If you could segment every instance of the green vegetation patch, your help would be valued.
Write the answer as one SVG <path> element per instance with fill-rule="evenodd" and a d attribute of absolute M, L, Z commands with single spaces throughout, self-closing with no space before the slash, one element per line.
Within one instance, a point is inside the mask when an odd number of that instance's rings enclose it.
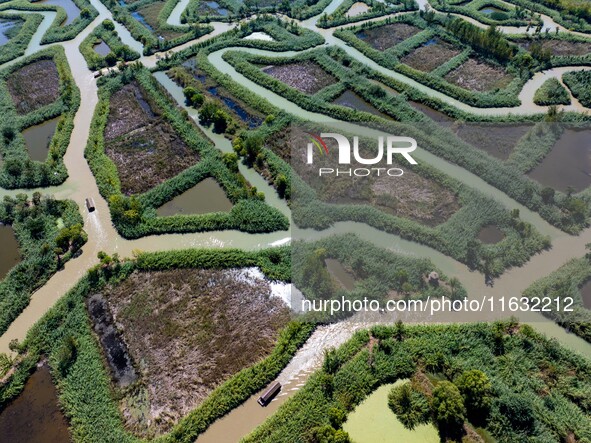
<path fill-rule="evenodd" d="M 100 100 L 96 109 L 89 140 L 85 154 L 96 178 L 101 194 L 109 201 L 113 223 L 124 237 L 135 238 L 150 234 L 170 232 L 193 232 L 213 230 L 238 229 L 248 232 L 269 232 L 288 229 L 288 219 L 277 210 L 263 203 L 264 196 L 248 183 L 239 172 L 235 158 L 224 157 L 198 129 L 186 113 L 182 113 L 147 70 L 133 67 L 125 69 L 123 74 L 103 80 L 99 93 Z M 200 215 L 157 216 L 156 209 L 208 177 L 214 178 L 221 186 L 234 206 L 229 213 L 215 213 Z M 156 175 L 148 179 L 138 166 L 140 161 Z M 151 162 L 152 154 L 161 156 L 159 162 Z M 144 180 L 154 186 L 145 192 Z M 143 192 L 139 195 L 125 196 L 126 192 Z M 122 107 L 112 107 L 120 99 Z M 135 95 L 137 91 L 141 92 L 140 101 Z"/>
<path fill-rule="evenodd" d="M 541 106 L 560 105 L 569 105 L 571 102 L 570 96 L 568 92 L 558 79 L 552 78 L 546 81 L 536 92 L 534 96 L 534 103 Z"/>
<path fill-rule="evenodd" d="M 289 400 L 266 422 L 246 438 L 244 442 L 275 443 L 301 441 L 324 442 L 349 440 L 341 427 L 348 414 L 380 386 L 411 378 L 409 383 L 394 387 L 388 402 L 384 401 L 382 408 L 392 408 L 391 419 L 401 421 L 409 428 L 425 423 L 434 423 L 442 441 L 481 441 L 477 434 L 490 435 L 497 441 L 524 441 L 537 438 L 557 442 L 570 438 L 583 440 L 591 438 L 591 422 L 589 418 L 591 364 L 535 332 L 531 327 L 510 322 L 490 324 L 409 327 L 400 323 L 393 327 L 379 326 L 355 334 L 351 340 L 338 349 L 327 351 L 322 368 L 312 375 L 302 390 Z"/>
<path fill-rule="evenodd" d="M 80 102 L 80 93 L 74 81 L 63 48 L 55 46 L 20 60 L 0 72 L 0 111 L 3 117 L 0 123 L 2 134 L 0 138 L 0 149 L 3 159 L 0 169 L 0 186 L 7 188 L 30 188 L 62 184 L 67 177 L 67 171 L 63 162 L 63 157 L 68 147 L 73 126 L 73 121 Z M 48 143 L 47 161 L 32 161 L 21 131 L 59 117 L 54 135 Z"/>
<path fill-rule="evenodd" d="M 591 71 L 580 71 L 576 72 L 569 72 L 563 75 L 563 81 L 571 91 L 574 97 L 578 99 L 583 106 L 591 108 Z"/>
<path fill-rule="evenodd" d="M 75 256 L 86 241 L 86 235 L 82 228 L 82 220 L 76 204 L 70 201 L 59 201 L 46 197 L 42 198 L 37 192 L 30 201 L 25 194 L 20 194 L 15 198 L 6 197 L 0 205 L 0 223 L 12 226 L 18 242 L 21 259 L 0 282 L 0 333 L 4 333 L 12 322 L 28 305 L 33 292 L 44 285 L 66 262 Z"/>
<path fill-rule="evenodd" d="M 127 62 L 138 59 L 141 56 L 122 42 L 118 35 L 112 22 L 108 20 L 104 20 L 80 45 L 80 50 L 84 57 L 90 69 L 95 70 L 106 67 L 111 67 L 121 61 Z M 109 52 L 105 55 L 101 55 L 95 50 L 95 46 L 102 42 L 108 46 Z"/>

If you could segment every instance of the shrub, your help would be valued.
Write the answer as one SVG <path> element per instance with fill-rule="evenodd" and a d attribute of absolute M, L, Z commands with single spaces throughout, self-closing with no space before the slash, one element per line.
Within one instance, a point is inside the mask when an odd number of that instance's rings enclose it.
<path fill-rule="evenodd" d="M 557 78 L 551 78 L 546 81 L 536 92 L 534 96 L 534 103 L 541 106 L 560 105 L 569 105 L 571 102 L 570 97 L 567 91 Z"/>
<path fill-rule="evenodd" d="M 568 72 L 563 75 L 563 80 L 576 98 L 580 101 L 583 106 L 590 108 L 591 106 L 591 71 L 578 71 L 576 72 Z"/>
<path fill-rule="evenodd" d="M 458 389 L 453 383 L 446 381 L 439 382 L 433 391 L 432 409 L 433 408 L 434 419 L 438 427 L 442 439 L 449 437 L 457 436 L 461 431 L 466 414 L 466 411 L 463 399 Z"/>

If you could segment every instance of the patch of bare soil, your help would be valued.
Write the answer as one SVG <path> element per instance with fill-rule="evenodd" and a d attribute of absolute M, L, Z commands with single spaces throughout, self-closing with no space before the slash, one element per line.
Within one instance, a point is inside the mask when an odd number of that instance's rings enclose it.
<path fill-rule="evenodd" d="M 275 345 L 278 332 L 289 320 L 289 311 L 280 298 L 272 297 L 269 281 L 251 278 L 246 270 L 206 270 L 186 269 L 156 272 L 135 272 L 124 282 L 104 292 L 118 327 L 135 362 L 139 362 L 140 379 L 135 389 L 128 390 L 122 404 L 124 418 L 129 429 L 144 437 L 166 432 L 182 417 L 199 405 L 215 388 L 242 369 L 250 366 L 269 354 Z"/>
<path fill-rule="evenodd" d="M 513 77 L 501 68 L 494 66 L 487 62 L 472 58 L 469 58 L 466 62 L 446 75 L 445 79 L 449 82 L 466 89 L 477 92 L 483 92 L 496 89 L 501 89 L 505 87 L 512 81 Z"/>
<path fill-rule="evenodd" d="M 417 48 L 407 55 L 402 58 L 401 62 L 423 72 L 429 72 L 450 60 L 452 58 L 460 54 L 461 51 L 450 44 L 439 39 L 435 39 Z"/>
<path fill-rule="evenodd" d="M 356 35 L 359 38 L 365 41 L 374 48 L 381 51 L 388 49 L 417 34 L 422 30 L 420 28 L 404 23 L 393 23 L 382 26 L 376 28 L 359 31 Z"/>
<path fill-rule="evenodd" d="M 25 66 L 16 71 L 8 77 L 7 82 L 8 89 L 17 111 L 20 115 L 29 113 L 54 102 L 59 98 L 59 76 L 56 65 L 53 60 L 41 60 Z"/>
<path fill-rule="evenodd" d="M 300 91 L 309 94 L 313 94 L 330 85 L 335 83 L 336 79 L 317 64 L 311 61 L 302 61 L 304 62 L 288 63 L 290 64 L 272 66 L 264 68 L 263 72 Z"/>
<path fill-rule="evenodd" d="M 110 112 L 105 131 L 105 152 L 117 167 L 123 193 L 127 195 L 137 194 L 145 192 L 197 163 L 200 156 L 184 142 L 172 127 L 159 113 L 154 105 L 147 102 L 138 84 L 130 83 L 112 95 L 110 102 Z"/>
<path fill-rule="evenodd" d="M 543 49 L 549 49 L 554 56 L 580 56 L 585 55 L 591 52 L 591 42 L 575 41 L 571 41 L 556 39 L 544 39 L 538 40 L 522 39 L 517 41 L 518 45 L 529 51 L 534 44 L 540 44 Z"/>
<path fill-rule="evenodd" d="M 439 184 L 406 170 L 403 177 L 394 181 L 386 176 L 377 178 L 371 187 L 374 196 L 373 200 L 378 207 L 387 212 L 400 217 L 410 218 L 429 226 L 436 226 L 448 220 L 460 207 L 454 194 Z"/>

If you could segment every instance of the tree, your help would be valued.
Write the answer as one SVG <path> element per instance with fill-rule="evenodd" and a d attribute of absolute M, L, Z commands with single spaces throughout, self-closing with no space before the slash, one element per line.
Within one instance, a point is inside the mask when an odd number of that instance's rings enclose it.
<path fill-rule="evenodd" d="M 237 154 L 232 152 L 233 153 L 225 153 L 222 155 L 222 159 L 226 167 L 231 171 L 235 173 L 237 173 L 239 169 L 238 168 L 238 158 Z"/>
<path fill-rule="evenodd" d="M 311 438 L 309 441 L 313 443 L 351 443 L 348 435 L 345 431 L 341 430 L 335 430 L 332 426 L 328 425 L 318 427 L 311 429 Z"/>
<path fill-rule="evenodd" d="M 462 373 L 455 381 L 455 384 L 458 388 L 464 400 L 468 415 L 471 422 L 478 425 L 484 425 L 489 413 L 492 400 L 492 385 L 488 377 L 481 370 L 470 370 Z"/>
<path fill-rule="evenodd" d="M 41 217 L 36 217 L 34 218 L 29 218 L 26 223 L 27 230 L 28 230 L 32 238 L 38 240 L 42 238 L 45 231 L 45 220 Z"/>
<path fill-rule="evenodd" d="M 336 407 L 331 407 L 328 412 L 329 420 L 333 428 L 337 429 L 341 428 L 342 424 L 346 421 L 347 415 L 346 411 L 340 408 Z"/>
<path fill-rule="evenodd" d="M 107 30 L 109 31 L 113 31 L 115 28 L 115 27 L 112 21 L 108 20 L 104 20 L 102 23 L 103 27 Z"/>
<path fill-rule="evenodd" d="M 440 381 L 433 391 L 433 397 L 432 404 L 434 419 L 438 427 L 442 441 L 449 437 L 457 439 L 458 436 L 461 435 L 463 425 L 466 415 L 466 411 L 463 399 L 457 387 L 452 383 L 448 381 Z"/>
<path fill-rule="evenodd" d="M 324 352 L 323 370 L 329 374 L 335 374 L 338 369 L 340 365 L 340 361 L 337 354 L 336 350 L 333 348 L 326 350 Z"/>
<path fill-rule="evenodd" d="M 250 135 L 245 139 L 243 147 L 243 154 L 245 157 L 247 164 L 252 165 L 254 162 L 257 156 L 260 152 L 262 148 L 263 142 L 262 138 L 257 135 Z"/>
<path fill-rule="evenodd" d="M 186 104 L 195 108 L 198 108 L 202 106 L 204 101 L 204 97 L 203 96 L 198 89 L 192 86 L 187 86 L 183 91 L 185 98 Z"/>
<path fill-rule="evenodd" d="M 105 57 L 105 63 L 110 67 L 115 66 L 117 62 L 117 57 L 113 52 L 109 52 Z"/>
<path fill-rule="evenodd" d="M 278 193 L 281 198 L 285 198 L 287 190 L 288 185 L 288 181 L 285 175 L 283 174 L 279 174 L 275 180 L 275 185 Z"/>
<path fill-rule="evenodd" d="M 418 425 L 428 423 L 430 419 L 430 409 L 428 400 L 424 394 L 414 389 L 411 383 L 405 383 L 398 386 L 394 386 L 391 390 L 388 396 L 388 406 L 397 416 L 397 417 L 405 427 L 412 430 Z"/>
<path fill-rule="evenodd" d="M 403 341 L 405 337 L 406 333 L 406 328 L 402 320 L 398 319 L 395 324 L 394 332 L 394 336 L 397 341 Z"/>
<path fill-rule="evenodd" d="M 554 201 L 555 194 L 555 190 L 554 189 L 549 187 L 546 187 L 542 189 L 541 194 L 542 199 L 544 203 L 548 204 L 552 204 Z"/>
<path fill-rule="evenodd" d="M 214 113 L 213 124 L 214 128 L 213 129 L 215 133 L 221 134 L 227 131 L 228 125 L 229 117 L 225 111 L 219 109 Z"/>

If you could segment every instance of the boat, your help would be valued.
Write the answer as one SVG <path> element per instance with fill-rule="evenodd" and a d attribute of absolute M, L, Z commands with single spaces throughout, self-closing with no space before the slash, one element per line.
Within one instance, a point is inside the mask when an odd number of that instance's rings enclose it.
<path fill-rule="evenodd" d="M 276 381 L 269 387 L 265 393 L 259 397 L 258 402 L 263 407 L 268 405 L 274 397 L 278 394 L 281 389 L 281 385 L 280 383 Z"/>
<path fill-rule="evenodd" d="M 94 200 L 91 198 L 86 198 L 86 201 L 85 199 L 86 206 L 89 212 L 94 212 L 96 208 L 95 205 Z"/>

